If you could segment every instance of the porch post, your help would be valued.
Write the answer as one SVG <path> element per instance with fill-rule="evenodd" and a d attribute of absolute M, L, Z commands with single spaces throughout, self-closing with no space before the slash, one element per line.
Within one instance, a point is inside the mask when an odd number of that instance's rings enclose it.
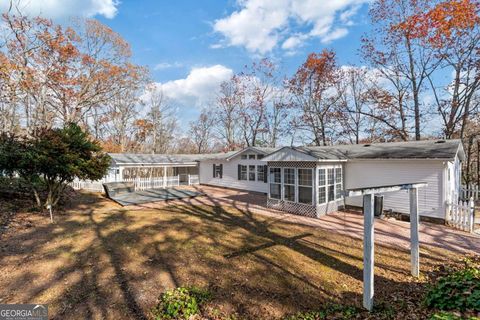
<path fill-rule="evenodd" d="M 167 168 L 165 165 L 163 168 L 163 187 L 166 188 L 167 186 Z"/>
<path fill-rule="evenodd" d="M 374 285 L 374 194 L 366 194 L 363 196 L 364 216 L 364 247 L 363 268 L 363 305 L 367 310 L 371 311 L 373 307 Z"/>
<path fill-rule="evenodd" d="M 418 192 L 416 188 L 409 189 L 410 211 L 410 224 L 411 258 L 411 272 L 412 276 L 417 277 L 419 276 L 419 223 L 418 202 L 418 198 L 417 194 Z"/>

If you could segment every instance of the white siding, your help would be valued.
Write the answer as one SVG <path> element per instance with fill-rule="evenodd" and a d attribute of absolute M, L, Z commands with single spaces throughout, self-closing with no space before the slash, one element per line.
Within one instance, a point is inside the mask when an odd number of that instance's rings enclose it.
<path fill-rule="evenodd" d="M 243 190 L 260 192 L 264 193 L 268 193 L 268 183 L 261 181 L 238 180 L 238 165 L 259 165 L 263 166 L 267 163 L 260 160 L 247 159 L 243 159 L 239 156 L 229 161 L 223 160 L 201 160 L 199 168 L 200 184 L 206 184 L 216 186 L 240 189 Z M 213 164 L 217 165 L 222 164 L 223 166 L 223 174 L 222 178 L 213 178 Z"/>
<path fill-rule="evenodd" d="M 443 161 L 437 160 L 352 160 L 346 163 L 345 168 L 345 188 L 348 189 L 369 186 L 388 185 L 404 183 L 424 182 L 429 183 L 427 187 L 419 189 L 418 193 L 419 211 L 420 215 L 445 219 L 444 198 L 444 178 L 446 165 Z M 407 214 L 409 213 L 409 200 L 407 191 L 401 191 L 384 194 L 384 209 Z M 351 197 L 346 199 L 346 205 L 362 206 L 362 197 Z"/>

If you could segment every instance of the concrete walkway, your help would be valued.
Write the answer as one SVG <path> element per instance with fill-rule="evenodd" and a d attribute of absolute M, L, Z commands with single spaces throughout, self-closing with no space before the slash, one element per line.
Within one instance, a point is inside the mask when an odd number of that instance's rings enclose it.
<path fill-rule="evenodd" d="M 183 204 L 229 206 L 241 211 L 257 213 L 279 221 L 285 221 L 320 228 L 326 231 L 361 239 L 363 238 L 363 216 L 357 211 L 338 212 L 317 218 L 311 218 L 287 213 L 271 209 L 266 207 L 266 198 L 264 194 L 204 186 L 190 186 L 189 190 L 204 193 L 203 197 L 187 198 L 166 203 L 161 202 L 145 204 L 137 208 L 158 208 L 168 205 Z M 443 225 L 424 222 L 420 223 L 420 244 L 435 247 L 441 250 L 445 249 L 460 253 L 480 253 L 480 235 L 466 233 Z M 391 219 L 385 220 L 375 219 L 375 243 L 398 248 L 410 249 L 410 226 L 408 222 Z"/>

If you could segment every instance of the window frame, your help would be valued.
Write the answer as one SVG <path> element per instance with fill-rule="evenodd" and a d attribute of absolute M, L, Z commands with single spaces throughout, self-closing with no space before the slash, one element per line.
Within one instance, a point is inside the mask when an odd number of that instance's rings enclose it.
<path fill-rule="evenodd" d="M 344 170 L 342 165 L 334 164 L 336 165 L 325 165 L 317 166 L 317 204 L 322 205 L 343 199 L 343 193 L 342 195 L 343 188 Z M 325 192 L 325 202 L 320 202 L 320 190 L 323 188 Z M 320 173 L 322 169 L 324 172 L 324 185 L 321 184 Z M 333 184 L 329 178 L 329 171 L 333 171 Z M 329 187 L 333 187 L 333 198 L 330 197 L 329 192 Z M 337 175 L 339 171 L 341 177 L 339 182 Z"/>
<path fill-rule="evenodd" d="M 291 167 L 283 167 L 282 170 L 282 200 L 286 202 L 297 203 L 298 198 L 297 183 L 297 168 Z M 293 200 L 289 200 L 285 198 L 285 186 L 293 187 Z M 286 169 L 287 170 L 293 170 L 293 183 L 286 183 L 285 174 Z"/>
<path fill-rule="evenodd" d="M 240 168 L 240 180 L 243 181 L 248 181 L 248 166 L 246 165 L 242 165 L 241 163 Z M 245 172 L 243 172 L 243 168 L 245 168 Z M 243 174 L 245 174 L 245 178 L 243 178 Z"/>
<path fill-rule="evenodd" d="M 268 181 L 268 195 L 269 199 L 278 200 L 280 200 L 281 201 L 283 197 L 282 187 L 283 183 L 282 174 L 282 168 L 280 167 L 268 167 L 267 173 Z M 280 190 L 279 198 L 273 198 L 271 195 L 271 185 L 273 184 L 278 185 L 280 186 L 279 190 Z M 270 173 L 272 170 L 276 170 L 277 168 L 280 172 L 280 182 L 275 182 L 275 179 L 270 179 Z"/>
<path fill-rule="evenodd" d="M 248 154 L 248 160 L 255 160 L 256 158 L 256 154 Z"/>
<path fill-rule="evenodd" d="M 248 165 L 248 181 L 256 181 L 256 165 Z M 253 179 L 251 178 L 251 174 L 253 174 Z M 253 170 L 251 170 L 252 168 L 253 166 Z"/>
<path fill-rule="evenodd" d="M 214 178 L 219 179 L 221 179 L 222 175 L 221 170 L 222 169 L 220 165 L 214 164 L 215 166 L 215 174 Z"/>
<path fill-rule="evenodd" d="M 265 178 L 265 173 L 266 175 L 264 168 L 265 170 L 265 166 L 263 165 L 256 165 L 256 173 L 257 177 L 256 181 L 259 182 L 264 182 Z M 260 173 L 261 175 L 261 180 L 260 177 Z M 262 170 L 259 170 L 260 169 Z"/>
<path fill-rule="evenodd" d="M 316 168 L 297 168 L 297 201 L 296 203 L 315 206 L 315 198 L 314 193 L 315 185 L 314 180 L 315 174 L 314 169 Z M 311 190 L 311 199 L 310 203 L 300 202 L 300 188 L 310 188 Z M 310 171 L 311 177 L 311 184 L 309 185 L 304 185 L 300 184 L 300 170 L 305 170 Z"/>

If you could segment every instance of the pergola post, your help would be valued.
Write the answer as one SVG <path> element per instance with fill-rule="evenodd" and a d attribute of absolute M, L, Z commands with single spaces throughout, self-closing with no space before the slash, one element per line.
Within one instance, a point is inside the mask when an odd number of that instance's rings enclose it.
<path fill-rule="evenodd" d="M 374 193 L 363 195 L 364 215 L 364 236 L 363 277 L 363 305 L 367 310 L 371 311 L 373 307 L 374 285 Z"/>
<path fill-rule="evenodd" d="M 418 201 L 417 190 L 418 189 L 414 188 L 409 189 L 410 213 L 410 226 L 411 260 L 411 272 L 412 276 L 417 277 L 419 276 L 419 224 Z"/>

